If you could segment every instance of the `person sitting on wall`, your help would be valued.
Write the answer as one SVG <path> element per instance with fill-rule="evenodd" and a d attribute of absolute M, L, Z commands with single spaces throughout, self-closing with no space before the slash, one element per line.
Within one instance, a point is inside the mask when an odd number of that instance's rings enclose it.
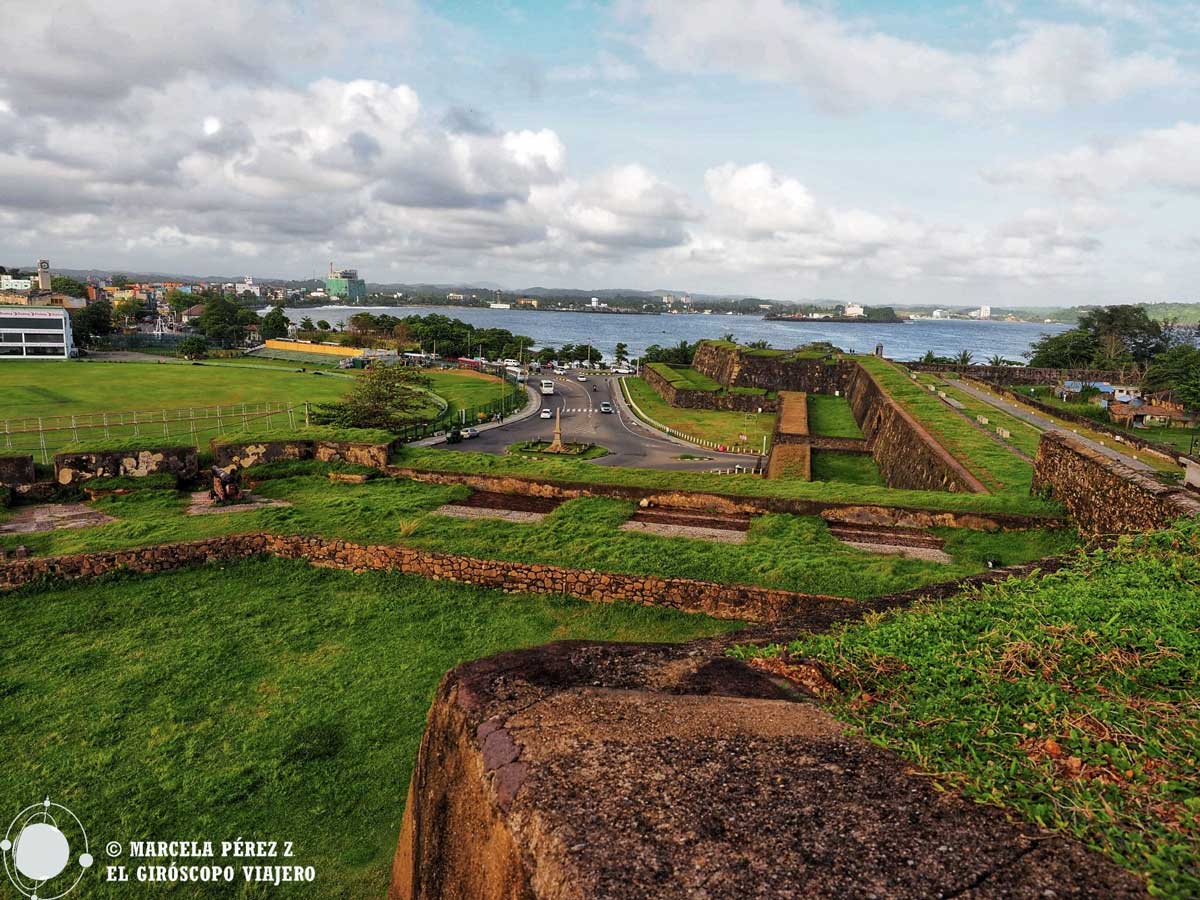
<path fill-rule="evenodd" d="M 235 463 L 227 470 L 215 465 L 212 468 L 212 488 L 210 492 L 211 499 L 218 503 L 224 503 L 235 502 L 243 497 L 240 485 L 240 476 L 238 467 Z"/>

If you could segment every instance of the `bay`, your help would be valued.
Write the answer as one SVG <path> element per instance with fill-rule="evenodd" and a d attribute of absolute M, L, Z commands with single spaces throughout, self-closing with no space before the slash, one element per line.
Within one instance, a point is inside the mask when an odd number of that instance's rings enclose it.
<path fill-rule="evenodd" d="M 652 343 L 664 346 L 732 335 L 740 343 L 765 340 L 774 348 L 790 348 L 814 341 L 827 341 L 849 352 L 872 352 L 882 343 L 884 355 L 899 360 L 916 360 L 930 351 L 939 356 L 954 356 L 966 349 L 978 364 L 997 354 L 1018 362 L 1040 336 L 1069 330 L 1069 325 L 994 321 L 918 319 L 902 324 L 795 323 L 766 320 L 747 315 L 645 315 L 610 313 L 581 313 L 529 310 L 431 306 L 403 307 L 328 306 L 319 308 L 285 309 L 285 313 L 294 324 L 306 316 L 340 325 L 356 313 L 388 314 L 398 317 L 436 313 L 461 320 L 479 328 L 501 328 L 533 338 L 538 346 L 590 343 L 610 360 L 618 342 L 627 343 L 631 358 L 639 357 Z"/>

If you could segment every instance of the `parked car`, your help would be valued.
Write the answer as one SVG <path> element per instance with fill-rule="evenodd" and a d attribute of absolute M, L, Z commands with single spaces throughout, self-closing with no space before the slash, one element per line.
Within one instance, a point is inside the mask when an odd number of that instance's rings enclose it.
<path fill-rule="evenodd" d="M 611 403 L 607 401 L 602 401 L 599 408 L 601 413 L 609 414 L 613 412 L 613 408 Z"/>
<path fill-rule="evenodd" d="M 553 417 L 551 410 L 547 408 L 543 408 L 539 414 L 539 418 L 544 419 L 549 419 Z"/>
<path fill-rule="evenodd" d="M 472 427 L 467 427 L 460 430 L 462 439 L 469 439 L 477 437 L 479 433 L 477 429 Z"/>

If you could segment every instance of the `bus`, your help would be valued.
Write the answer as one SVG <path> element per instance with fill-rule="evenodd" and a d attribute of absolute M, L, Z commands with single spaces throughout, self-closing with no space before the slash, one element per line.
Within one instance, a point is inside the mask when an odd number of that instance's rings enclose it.
<path fill-rule="evenodd" d="M 540 383 L 540 393 L 547 396 L 555 394 L 554 386 L 554 382 L 551 380 L 542 380 Z"/>

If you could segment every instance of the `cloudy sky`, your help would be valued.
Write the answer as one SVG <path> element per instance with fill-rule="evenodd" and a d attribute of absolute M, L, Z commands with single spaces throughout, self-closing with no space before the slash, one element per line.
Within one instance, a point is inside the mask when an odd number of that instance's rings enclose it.
<path fill-rule="evenodd" d="M 975 3 L 765 0 L 615 0 L 611 3 L 456 0 L 2 0 L 9 28 L 0 73 L 0 262 L 25 265 L 45 255 L 58 267 L 305 277 L 329 265 L 357 266 L 370 281 L 488 281 L 504 285 L 659 288 L 905 303 L 1054 304 L 1200 298 L 1200 0 L 1057 0 Z"/>

